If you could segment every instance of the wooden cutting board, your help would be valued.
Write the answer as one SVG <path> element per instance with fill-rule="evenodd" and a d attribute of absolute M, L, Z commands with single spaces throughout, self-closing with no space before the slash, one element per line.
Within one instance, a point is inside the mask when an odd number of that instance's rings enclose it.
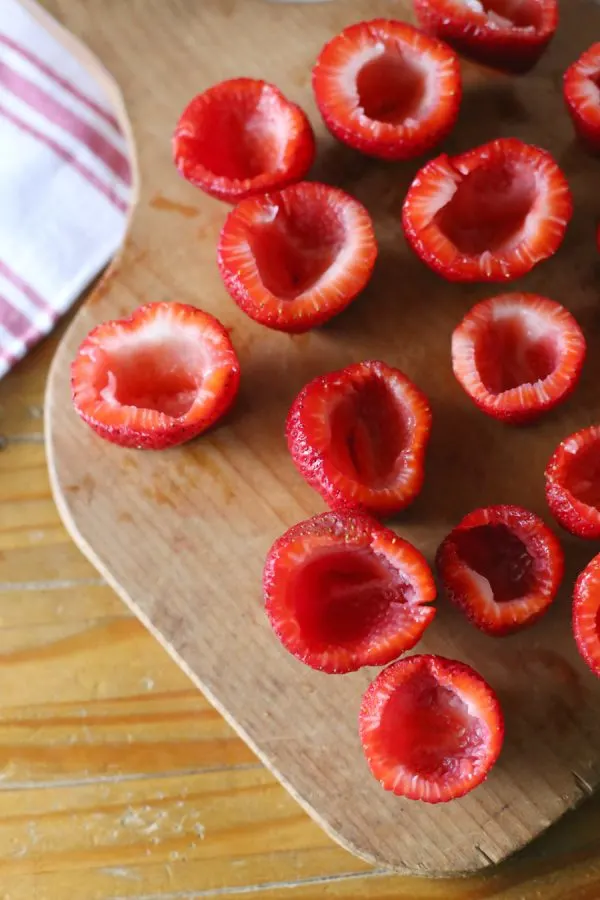
<path fill-rule="evenodd" d="M 497 641 L 479 634 L 441 597 L 438 616 L 419 649 L 465 660 L 477 668 L 499 692 L 506 714 L 506 746 L 490 781 L 465 798 L 436 808 L 386 795 L 367 771 L 355 727 L 361 695 L 374 672 L 328 678 L 289 658 L 272 636 L 261 607 L 261 568 L 270 543 L 288 526 L 323 509 L 320 498 L 304 484 L 287 455 L 283 432 L 285 414 L 298 389 L 316 374 L 365 358 L 382 358 L 406 371 L 430 396 L 435 417 L 423 496 L 394 526 L 432 559 L 439 541 L 464 514 L 476 506 L 502 502 L 522 504 L 545 516 L 542 469 L 558 440 L 599 416 L 598 256 L 594 244 L 600 165 L 574 145 L 560 90 L 562 72 L 600 30 L 600 9 L 583 0 L 563 1 L 561 31 L 537 71 L 519 80 L 464 66 L 466 90 L 460 121 L 445 149 L 455 153 L 504 134 L 537 143 L 553 152 L 569 177 L 576 200 L 576 214 L 561 252 L 516 286 L 560 299 L 577 315 L 589 338 L 590 354 L 581 386 L 572 402 L 534 428 L 509 430 L 478 414 L 452 378 L 449 349 L 451 331 L 472 303 L 495 292 L 494 287 L 449 285 L 424 268 L 405 246 L 399 222 L 402 199 L 419 163 L 379 164 L 342 147 L 324 133 L 310 93 L 310 68 L 324 41 L 350 22 L 383 14 L 411 18 L 407 0 L 341 0 L 320 4 L 275 5 L 259 0 L 54 0 L 48 6 L 104 63 L 122 90 L 140 170 L 138 199 L 123 252 L 74 321 L 55 358 L 47 390 L 47 448 L 56 501 L 73 538 L 120 595 L 312 816 L 341 844 L 376 865 L 427 875 L 474 871 L 501 860 L 536 836 L 593 790 L 600 780 L 600 686 L 580 662 L 569 630 L 569 594 L 574 577 L 598 548 L 565 538 L 569 564 L 564 593 L 541 624 L 519 636 Z M 344 187 L 368 206 L 375 219 L 381 254 L 371 285 L 349 311 L 321 330 L 297 338 L 264 330 L 240 313 L 221 286 L 215 261 L 215 242 L 228 209 L 179 179 L 170 160 L 170 135 L 179 113 L 192 96 L 218 80 L 242 74 L 270 79 L 307 110 L 319 136 L 319 155 L 312 176 Z M 188 446 L 158 454 L 121 450 L 98 439 L 72 412 L 69 393 L 69 364 L 86 332 L 99 321 L 124 315 L 143 302 L 172 299 L 195 304 L 215 314 L 229 327 L 242 362 L 243 380 L 238 405 L 223 425 Z M 78 52 L 99 72 L 92 56 L 80 46 Z M 116 85 L 100 73 L 116 98 Z"/>

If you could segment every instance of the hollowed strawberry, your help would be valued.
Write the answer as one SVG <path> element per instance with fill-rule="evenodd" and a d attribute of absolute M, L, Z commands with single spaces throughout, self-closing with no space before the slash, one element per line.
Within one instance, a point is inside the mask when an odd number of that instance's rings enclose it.
<path fill-rule="evenodd" d="M 558 166 L 547 152 L 514 139 L 500 139 L 452 158 L 444 154 L 426 164 L 418 173 L 409 189 L 403 208 L 403 224 L 407 240 L 419 257 L 435 271 L 452 281 L 504 281 L 525 275 L 539 262 L 553 255 L 560 245 L 572 214 L 572 200 L 567 182 Z"/>
<path fill-rule="evenodd" d="M 82 343 L 71 367 L 72 396 L 75 409 L 84 421 L 102 437 L 121 446 L 158 450 L 187 441 L 209 428 L 229 409 L 237 392 L 240 374 L 239 362 L 226 330 L 214 317 L 194 307 L 182 304 L 161 302 L 148 304 L 135 310 L 129 318 L 106 322 L 93 329 Z"/>
<path fill-rule="evenodd" d="M 377 515 L 391 515 L 407 506 L 421 490 L 424 477 L 424 459 L 431 428 L 431 413 L 426 397 L 402 372 L 381 362 L 367 361 L 316 378 L 302 390 L 292 405 L 287 422 L 288 445 L 295 464 L 308 483 L 315 488 L 333 509 L 352 505 Z"/>
<path fill-rule="evenodd" d="M 600 538 L 600 426 L 593 426 L 575 433 L 561 443 L 551 458 L 545 471 L 546 495 L 550 510 L 557 521 L 565 530 L 578 537 L 593 539 Z"/>
<path fill-rule="evenodd" d="M 504 732 L 503 716 L 497 696 L 481 676 L 466 664 L 432 655 L 416 655 L 392 664 L 377 676 L 363 696 L 359 720 L 360 737 L 371 772 L 386 790 L 407 798 L 432 803 L 446 802 L 464 796 L 484 781 L 497 760 L 502 747 Z"/>
<path fill-rule="evenodd" d="M 580 654 L 590 669 L 596 676 L 600 677 L 600 555 L 594 557 L 578 578 L 574 588 L 572 617 L 575 640 Z"/>
<path fill-rule="evenodd" d="M 229 215 L 221 232 L 218 250 L 219 269 L 228 291 L 239 306 L 253 319 L 272 328 L 289 332 L 302 332 L 323 323 L 344 309 L 368 283 L 377 255 L 377 246 L 370 216 L 362 204 L 341 190 L 323 184 L 304 182 L 286 188 L 280 192 L 267 194 L 242 201 Z"/>
<path fill-rule="evenodd" d="M 377 19 L 352 25 L 333 38 L 323 49 L 313 70 L 313 86 L 318 107 L 329 130 L 339 140 L 371 156 L 392 160 L 408 159 L 420 155 L 440 142 L 452 129 L 457 119 L 462 92 L 459 61 L 449 47 L 402 22 Z"/>
<path fill-rule="evenodd" d="M 556 595 L 564 574 L 564 555 L 559 541 L 539 517 L 524 509 L 514 506 L 496 506 L 477 510 L 466 516 L 441 544 L 436 559 L 439 574 L 449 598 L 470 620 L 481 631 L 494 636 L 505 635 L 532 624 L 546 612 Z"/>
<path fill-rule="evenodd" d="M 267 557 L 263 580 L 266 611 L 276 635 L 289 652 L 309 666 L 330 673 L 346 673 L 364 666 L 386 664 L 414 646 L 434 617 L 435 582 L 428 565 L 417 550 L 390 530 L 367 517 L 350 512 L 332 513 L 327 512 L 294 526 L 275 542 Z"/>
<path fill-rule="evenodd" d="M 414 0 L 415 10 L 420 23 L 426 31 L 446 41 L 459 53 L 482 64 L 504 71 L 518 74 L 527 72 L 536 64 L 551 40 L 558 26 L 558 0 Z"/>
<path fill-rule="evenodd" d="M 173 138 L 173 155 L 176 166 L 183 177 L 206 192 L 220 199 L 235 202 L 251 195 L 280 188 L 304 178 L 313 162 L 315 153 L 314 134 L 305 113 L 296 105 L 285 98 L 276 87 L 263 81 L 246 78 L 238 78 L 217 84 L 193 99 L 184 110 L 176 126 Z"/>
<path fill-rule="evenodd" d="M 468 395 L 488 415 L 512 423 L 531 421 L 563 400 L 573 391 L 579 379 L 586 352 L 585 338 L 573 316 L 559 304 L 534 294 L 507 294 L 477 303 L 452 334 L 452 363 L 455 376 Z"/>
<path fill-rule="evenodd" d="M 595 43 L 574 63 L 567 70 L 564 77 L 564 97 L 576 131 L 590 149 L 596 152 L 600 152 L 600 43 Z"/>

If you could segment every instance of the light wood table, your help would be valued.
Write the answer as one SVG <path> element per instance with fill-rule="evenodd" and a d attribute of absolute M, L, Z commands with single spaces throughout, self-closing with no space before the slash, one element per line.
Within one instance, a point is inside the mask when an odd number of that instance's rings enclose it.
<path fill-rule="evenodd" d="M 515 859 L 481 877 L 449 881 L 405 879 L 374 871 L 333 844 L 275 781 L 81 556 L 61 525 L 50 494 L 44 457 L 42 408 L 45 377 L 59 334 L 43 343 L 0 384 L 0 806 L 0 900 L 179 900 L 210 897 L 289 897 L 298 900 L 373 898 L 388 900 L 600 900 L 600 797 L 591 800 Z"/>

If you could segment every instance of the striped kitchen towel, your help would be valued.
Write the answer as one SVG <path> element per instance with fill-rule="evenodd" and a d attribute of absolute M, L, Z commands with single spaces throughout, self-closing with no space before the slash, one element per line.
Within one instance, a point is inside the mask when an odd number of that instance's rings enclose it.
<path fill-rule="evenodd" d="M 131 171 L 124 138 L 103 93 L 88 72 L 15 0 L 0 1 L 0 378 L 51 328 L 113 255 L 123 238 L 131 187 Z"/>

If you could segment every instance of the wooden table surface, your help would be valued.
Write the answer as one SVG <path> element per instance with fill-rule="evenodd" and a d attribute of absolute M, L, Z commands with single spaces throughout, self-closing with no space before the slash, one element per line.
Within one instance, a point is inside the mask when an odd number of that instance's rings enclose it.
<path fill-rule="evenodd" d="M 373 871 L 330 841 L 265 769 L 112 592 L 72 543 L 60 522 L 50 494 L 44 455 L 42 406 L 45 376 L 60 334 L 54 334 L 0 383 L 0 900 L 121 900 L 179 900 L 210 897 L 289 897 L 298 900 L 374 898 L 385 900 L 597 900 L 600 896 L 600 796 L 590 800 L 523 853 L 485 876 L 449 881 L 409 879 Z"/>

